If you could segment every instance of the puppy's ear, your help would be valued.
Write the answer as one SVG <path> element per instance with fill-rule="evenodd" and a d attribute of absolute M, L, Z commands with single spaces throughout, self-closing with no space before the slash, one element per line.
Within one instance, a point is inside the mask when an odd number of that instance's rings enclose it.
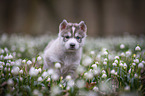
<path fill-rule="evenodd" d="M 59 28 L 61 30 L 66 29 L 68 23 L 65 19 L 60 23 Z"/>
<path fill-rule="evenodd" d="M 87 31 L 87 27 L 84 21 L 81 21 L 79 24 L 80 29 L 85 32 Z"/>

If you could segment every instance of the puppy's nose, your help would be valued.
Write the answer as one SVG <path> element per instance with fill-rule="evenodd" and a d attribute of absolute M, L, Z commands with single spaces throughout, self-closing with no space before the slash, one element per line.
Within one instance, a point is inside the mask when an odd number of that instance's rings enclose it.
<path fill-rule="evenodd" d="M 75 43 L 70 43 L 71 48 L 72 47 L 75 47 Z"/>

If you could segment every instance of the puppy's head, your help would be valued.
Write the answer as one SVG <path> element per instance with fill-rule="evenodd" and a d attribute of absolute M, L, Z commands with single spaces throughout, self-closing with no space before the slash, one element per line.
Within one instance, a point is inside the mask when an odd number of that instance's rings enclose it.
<path fill-rule="evenodd" d="M 70 51 L 74 51 L 78 49 L 84 45 L 84 42 L 86 37 L 87 27 L 84 22 L 84 21 L 79 22 L 81 23 L 69 23 L 65 20 L 63 20 L 59 27 L 59 36 L 61 39 L 62 43 L 66 50 Z"/>

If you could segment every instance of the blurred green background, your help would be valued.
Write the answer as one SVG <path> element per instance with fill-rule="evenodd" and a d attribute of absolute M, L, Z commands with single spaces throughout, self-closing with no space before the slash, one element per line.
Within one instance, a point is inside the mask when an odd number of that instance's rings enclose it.
<path fill-rule="evenodd" d="M 141 36 L 139 35 L 145 35 L 145 0 L 0 0 L 0 34 L 6 33 L 9 34 L 15 33 L 18 34 L 28 34 L 36 36 L 43 34 L 56 35 L 58 32 L 58 27 L 60 22 L 64 19 L 68 20 L 68 22 L 80 22 L 81 20 L 85 21 L 88 27 L 88 35 L 91 37 L 96 37 L 117 36 L 127 35 L 126 34 Z"/>

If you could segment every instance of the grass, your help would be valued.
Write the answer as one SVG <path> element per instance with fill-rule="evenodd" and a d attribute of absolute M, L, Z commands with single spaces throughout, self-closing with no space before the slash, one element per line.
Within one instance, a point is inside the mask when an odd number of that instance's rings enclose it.
<path fill-rule="evenodd" d="M 52 70 L 43 70 L 43 51 L 48 42 L 55 37 L 46 35 L 38 37 L 24 36 L 25 37 L 14 35 L 8 36 L 3 34 L 0 39 L 0 95 L 12 96 L 14 95 L 23 96 L 27 95 L 32 96 L 74 96 L 129 96 L 145 95 L 145 78 L 144 80 L 145 72 L 144 74 L 145 66 L 145 40 L 142 36 L 142 38 L 131 36 L 107 38 L 88 38 L 84 47 L 83 54 L 80 66 L 76 69 L 78 76 L 74 81 L 69 74 L 66 78 L 60 77 Z M 59 63 L 57 63 L 56 68 L 60 68 Z"/>

